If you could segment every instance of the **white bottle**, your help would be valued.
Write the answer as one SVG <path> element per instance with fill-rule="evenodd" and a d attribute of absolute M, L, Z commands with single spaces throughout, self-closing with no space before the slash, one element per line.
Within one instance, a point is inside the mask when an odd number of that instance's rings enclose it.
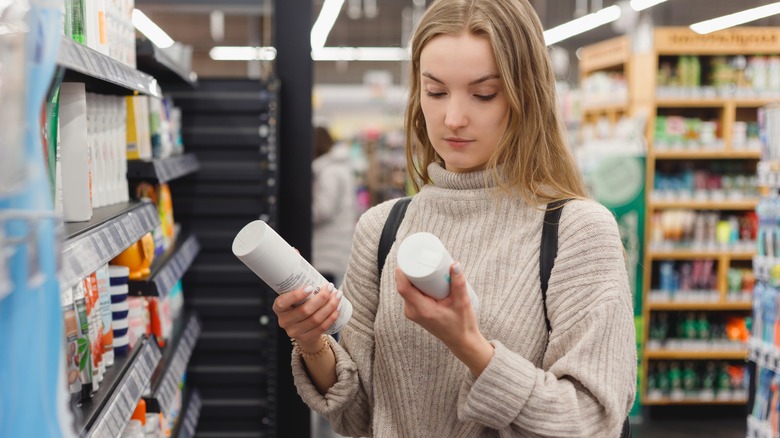
<path fill-rule="evenodd" d="M 89 221 L 92 216 L 92 209 L 91 152 L 89 148 L 87 121 L 87 108 L 85 87 L 84 83 L 70 83 L 64 82 L 61 86 L 60 109 L 60 123 L 62 183 L 64 221 L 69 222 Z"/>
<path fill-rule="evenodd" d="M 319 289 L 328 281 L 270 227 L 264 221 L 256 220 L 246 225 L 236 236 L 232 245 L 232 251 L 238 258 L 269 286 L 279 294 L 287 293 L 307 284 Z M 352 305 L 346 298 L 342 298 L 338 308 L 340 313 L 338 319 L 325 333 L 333 334 L 339 331 L 347 324 L 352 314 Z"/>
<path fill-rule="evenodd" d="M 437 300 L 445 299 L 450 294 L 450 268 L 454 260 L 443 244 L 435 235 L 425 232 L 419 232 L 406 237 L 399 247 L 397 255 L 397 262 L 400 269 L 415 287 L 429 296 Z M 467 283 L 467 288 L 470 300 L 475 311 L 478 309 L 478 299 L 471 285 Z"/>

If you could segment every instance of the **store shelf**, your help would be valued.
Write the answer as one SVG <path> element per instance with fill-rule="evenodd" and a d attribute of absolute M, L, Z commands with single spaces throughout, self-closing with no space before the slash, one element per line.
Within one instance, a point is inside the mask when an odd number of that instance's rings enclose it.
<path fill-rule="evenodd" d="M 57 64 L 66 69 L 65 80 L 70 81 L 84 82 L 88 91 L 104 94 L 123 95 L 132 95 L 138 93 L 158 97 L 162 96 L 156 78 L 132 68 L 103 54 L 76 42 L 63 35 L 57 57 Z"/>
<path fill-rule="evenodd" d="M 202 404 L 199 392 L 196 390 L 187 390 L 183 399 L 181 415 L 177 424 L 171 436 L 177 438 L 194 438 L 200 415 Z"/>
<path fill-rule="evenodd" d="M 747 403 L 747 398 L 739 399 L 717 400 L 706 400 L 692 399 L 674 400 L 670 398 L 658 399 L 649 399 L 643 398 L 641 402 L 643 406 L 656 406 L 679 405 L 743 405 Z"/>
<path fill-rule="evenodd" d="M 698 160 L 721 159 L 742 159 L 759 160 L 761 157 L 761 151 L 745 150 L 725 150 L 727 149 L 717 150 L 659 150 L 652 152 L 655 159 L 676 160 Z"/>
<path fill-rule="evenodd" d="M 63 248 L 63 264 L 61 278 L 61 288 L 71 287 L 112 259 L 159 224 L 159 215 L 153 204 L 146 202 L 129 202 L 101 208 L 94 209 L 92 220 L 88 222 L 70 223 L 65 223 L 65 242 Z"/>
<path fill-rule="evenodd" d="M 168 182 L 196 172 L 200 169 L 200 165 L 195 154 L 186 154 L 163 159 L 145 160 L 131 160 L 127 162 L 127 175 L 128 179 L 154 180 L 160 183 Z"/>
<path fill-rule="evenodd" d="M 727 99 L 719 98 L 658 98 L 656 101 L 656 106 L 660 108 L 713 108 L 725 106 Z"/>
<path fill-rule="evenodd" d="M 99 389 L 90 402 L 84 403 L 79 407 L 83 423 L 79 430 L 88 438 L 93 437 L 100 438 L 110 436 L 120 436 L 148 384 L 162 356 L 154 338 L 140 340 L 129 355 L 124 357 L 116 357 L 113 367 L 107 369 Z"/>
<path fill-rule="evenodd" d="M 194 234 L 180 235 L 168 251 L 154 260 L 150 268 L 151 274 L 147 279 L 139 280 L 132 280 L 128 281 L 129 294 L 133 296 L 142 296 L 165 297 L 177 281 L 181 279 L 196 257 L 200 250 L 200 245 Z"/>
<path fill-rule="evenodd" d="M 159 48 L 148 39 L 136 39 L 136 57 L 138 69 L 154 77 L 161 83 L 167 84 L 171 83 L 186 84 L 191 86 L 195 86 L 197 81 L 197 75 L 193 72 L 185 69 L 170 57 L 169 55 Z"/>
<path fill-rule="evenodd" d="M 752 302 L 747 302 L 675 302 L 671 301 L 665 302 L 655 302 L 649 301 L 645 304 L 650 311 L 747 311 L 752 310 Z"/>
<path fill-rule="evenodd" d="M 645 357 L 650 360 L 743 360 L 747 358 L 748 354 L 747 350 L 723 351 L 686 351 L 664 350 L 645 350 Z"/>
<path fill-rule="evenodd" d="M 628 112 L 629 108 L 627 102 L 620 102 L 616 103 L 610 103 L 593 105 L 583 106 L 581 110 L 583 113 L 590 114 L 601 114 L 618 112 L 619 113 L 623 113 Z"/>
<path fill-rule="evenodd" d="M 161 361 L 162 365 L 154 374 L 151 379 L 151 396 L 146 398 L 147 403 L 154 412 L 158 410 L 168 417 L 173 409 L 180 381 L 186 370 L 193 351 L 201 332 L 201 323 L 196 313 L 188 313 L 181 319 L 181 323 L 174 328 L 174 332 L 166 347 Z"/>
<path fill-rule="evenodd" d="M 758 203 L 758 199 L 749 199 L 738 201 L 700 201 L 692 200 L 684 201 L 680 200 L 676 201 L 651 201 L 648 206 L 648 210 L 673 209 L 686 209 L 709 210 L 755 210 Z"/>
<path fill-rule="evenodd" d="M 654 260 L 659 260 L 668 259 L 673 260 L 696 259 L 713 259 L 722 257 L 726 257 L 732 260 L 751 260 L 756 253 L 752 251 L 748 252 L 726 251 L 702 251 L 680 250 L 675 250 L 671 251 L 649 251 L 649 257 Z"/>

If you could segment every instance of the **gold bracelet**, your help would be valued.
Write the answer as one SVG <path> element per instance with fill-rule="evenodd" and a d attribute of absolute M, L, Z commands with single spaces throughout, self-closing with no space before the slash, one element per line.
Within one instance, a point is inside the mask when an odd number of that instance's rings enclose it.
<path fill-rule="evenodd" d="M 308 353 L 302 350 L 295 339 L 291 338 L 291 341 L 294 349 L 305 359 L 314 359 L 318 358 L 324 354 L 327 349 L 331 347 L 328 336 L 323 334 L 321 337 L 323 341 L 322 347 L 317 351 L 313 353 Z"/>

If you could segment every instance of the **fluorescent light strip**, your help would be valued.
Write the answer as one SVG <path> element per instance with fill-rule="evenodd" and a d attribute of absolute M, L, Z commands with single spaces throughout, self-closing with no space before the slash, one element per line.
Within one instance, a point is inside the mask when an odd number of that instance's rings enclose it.
<path fill-rule="evenodd" d="M 219 61 L 251 61 L 255 60 L 268 61 L 273 61 L 276 57 L 276 49 L 272 47 L 231 46 L 216 46 L 210 50 L 209 55 L 212 60 Z"/>
<path fill-rule="evenodd" d="M 662 3 L 666 2 L 668 0 L 630 0 L 630 7 L 634 10 L 638 12 L 644 10 Z"/>
<path fill-rule="evenodd" d="M 617 20 L 621 14 L 621 10 L 619 6 L 613 5 L 590 14 L 581 17 L 550 29 L 544 32 L 545 42 L 548 46 L 603 25 Z"/>
<path fill-rule="evenodd" d="M 319 49 L 324 47 L 328 36 L 336 21 L 339 15 L 344 2 L 344 0 L 325 0 L 319 15 L 312 28 L 310 39 L 311 46 L 313 50 Z"/>
<path fill-rule="evenodd" d="M 139 9 L 134 9 L 132 13 L 132 22 L 133 26 L 150 40 L 157 46 L 161 48 L 168 48 L 174 45 L 174 40 L 163 30 L 143 13 Z"/>
<path fill-rule="evenodd" d="M 399 61 L 408 60 L 410 57 L 407 49 L 392 47 L 323 47 L 321 48 L 312 50 L 312 59 L 316 61 Z"/>
<path fill-rule="evenodd" d="M 754 8 L 704 21 L 690 25 L 690 29 L 699 34 L 706 34 L 738 25 L 768 17 L 772 15 L 780 14 L 780 2 L 774 3 Z"/>

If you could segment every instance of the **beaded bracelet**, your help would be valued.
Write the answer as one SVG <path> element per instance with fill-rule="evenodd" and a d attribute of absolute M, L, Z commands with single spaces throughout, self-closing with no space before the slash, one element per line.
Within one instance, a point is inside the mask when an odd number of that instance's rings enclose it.
<path fill-rule="evenodd" d="M 295 339 L 291 338 L 291 341 L 294 349 L 305 359 L 314 359 L 318 358 L 324 354 L 327 349 L 331 347 L 329 337 L 323 334 L 321 337 L 323 341 L 322 347 L 317 351 L 313 353 L 308 353 L 303 351 L 300 347 Z"/>

